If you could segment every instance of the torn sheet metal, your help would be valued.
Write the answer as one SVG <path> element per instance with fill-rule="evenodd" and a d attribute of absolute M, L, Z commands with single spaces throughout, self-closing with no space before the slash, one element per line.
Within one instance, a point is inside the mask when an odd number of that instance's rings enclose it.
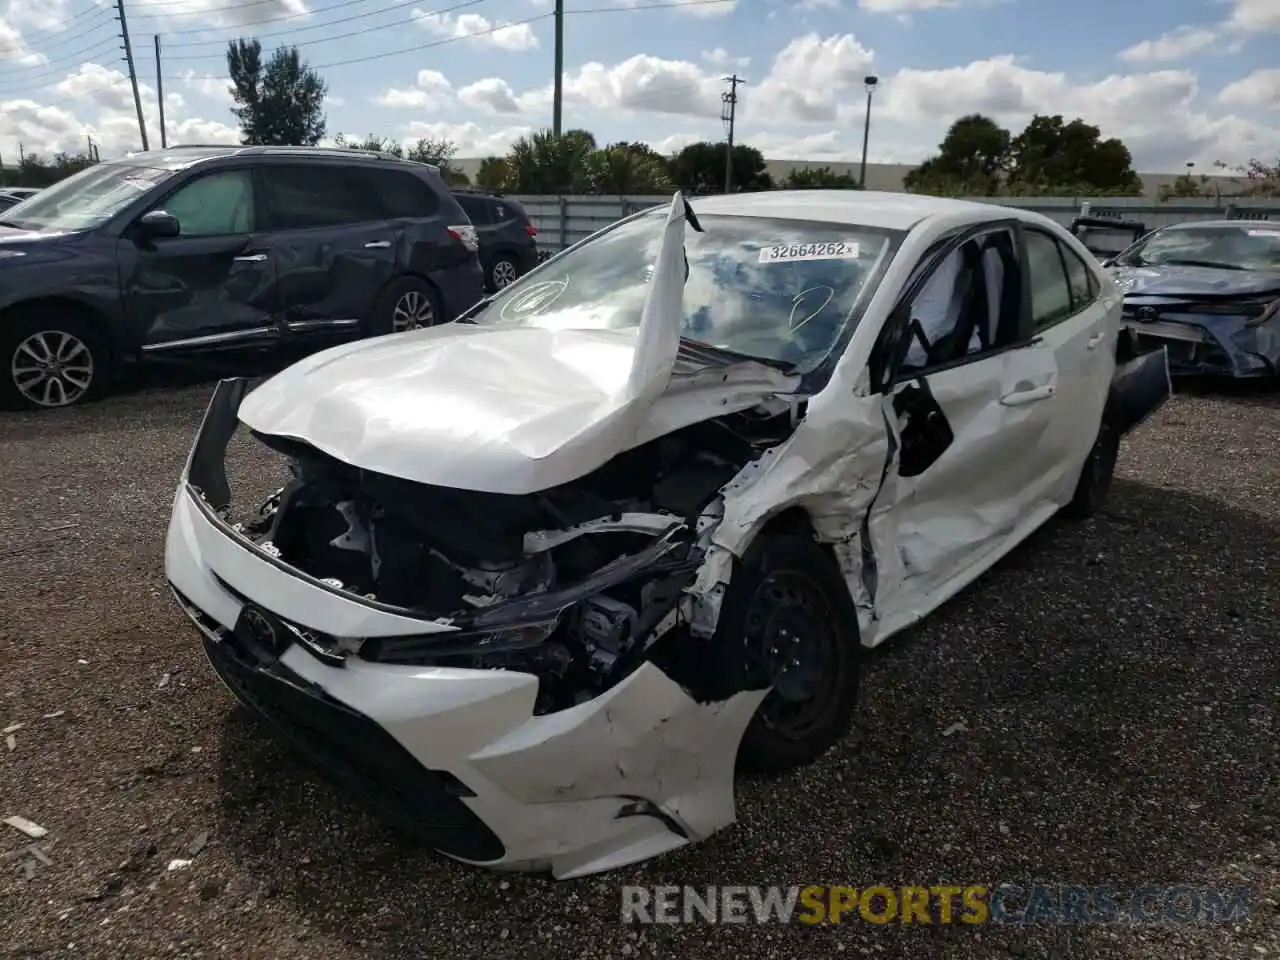
<path fill-rule="evenodd" d="M 646 420 L 655 415 L 666 426 L 697 422 L 732 398 L 753 406 L 768 390 L 744 399 L 742 388 L 725 384 L 723 390 L 669 397 L 662 411 L 650 411 L 667 390 L 677 355 L 686 267 L 683 240 L 688 220 L 683 196 L 674 195 L 638 329 L 564 330 L 525 326 L 451 324 L 349 344 L 325 351 L 286 369 L 250 393 L 240 406 L 239 419 L 259 433 L 301 440 L 342 461 L 394 477 L 469 490 L 516 494 L 538 492 L 583 476 L 646 436 Z M 791 381 L 777 374 L 770 390 Z"/>

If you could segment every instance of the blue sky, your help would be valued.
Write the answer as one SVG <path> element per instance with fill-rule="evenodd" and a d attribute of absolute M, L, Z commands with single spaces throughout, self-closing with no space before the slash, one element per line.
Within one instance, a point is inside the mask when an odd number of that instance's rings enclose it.
<path fill-rule="evenodd" d="M 989 113 L 1016 131 L 1036 111 L 1081 116 L 1129 144 L 1141 172 L 1174 171 L 1193 160 L 1199 169 L 1280 155 L 1280 0 L 1178 0 L 1125 7 L 1094 0 L 1066 3 L 1031 0 L 700 0 L 672 8 L 654 0 L 565 0 L 565 124 L 592 130 L 600 141 L 645 140 L 667 151 L 697 139 L 720 139 L 722 78 L 733 71 L 746 78 L 739 108 L 738 140 L 758 146 L 772 159 L 856 159 L 860 153 L 867 73 L 882 78 L 872 104 L 871 162 L 915 162 L 928 154 L 952 120 L 967 112 Z M 235 140 L 225 85 L 224 44 L 231 37 L 258 35 L 266 47 L 293 43 L 328 80 L 330 133 L 449 137 L 466 157 L 499 152 L 521 133 L 550 125 L 553 58 L 551 0 L 126 0 L 150 138 L 159 140 L 153 35 L 161 35 L 167 128 L 172 143 Z M 0 0 L 0 158 L 25 150 L 77 149 L 91 135 L 105 155 L 138 147 L 137 122 L 107 0 Z"/>

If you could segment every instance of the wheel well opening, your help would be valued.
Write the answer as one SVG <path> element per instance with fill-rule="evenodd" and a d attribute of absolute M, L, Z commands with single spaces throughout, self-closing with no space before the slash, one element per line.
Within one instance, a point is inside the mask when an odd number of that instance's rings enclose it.
<path fill-rule="evenodd" d="M 812 540 L 820 546 L 832 562 L 838 567 L 838 560 L 831 544 L 819 540 L 811 516 L 803 507 L 793 506 L 785 509 L 768 520 L 758 535 L 789 535 L 803 537 Z"/>
<path fill-rule="evenodd" d="M 108 319 L 101 311 L 90 305 L 70 297 L 51 295 L 24 300 L 7 306 L 0 313 L 5 319 L 38 318 L 45 315 L 58 317 L 63 323 L 76 326 L 78 332 L 93 339 L 98 347 L 102 348 L 113 362 L 118 358 L 119 346 L 108 333 Z"/>

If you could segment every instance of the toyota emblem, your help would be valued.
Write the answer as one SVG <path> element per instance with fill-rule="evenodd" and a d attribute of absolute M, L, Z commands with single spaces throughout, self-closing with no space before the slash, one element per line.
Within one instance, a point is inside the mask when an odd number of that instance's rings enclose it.
<path fill-rule="evenodd" d="M 1145 306 L 1138 311 L 1138 320 L 1149 323 L 1155 321 L 1159 315 L 1155 307 Z"/>
<path fill-rule="evenodd" d="M 245 629 L 253 641 L 274 652 L 280 644 L 275 625 L 265 614 L 258 610 L 250 607 L 245 609 L 243 614 Z"/>

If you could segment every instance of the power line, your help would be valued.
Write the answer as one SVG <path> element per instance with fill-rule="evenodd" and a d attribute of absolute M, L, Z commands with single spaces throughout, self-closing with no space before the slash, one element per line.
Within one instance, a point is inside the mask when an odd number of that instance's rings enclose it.
<path fill-rule="evenodd" d="M 487 29 L 460 36 L 453 36 L 420 44 L 359 57 L 321 63 L 309 64 L 314 70 L 327 69 L 384 59 L 405 54 L 418 52 L 493 34 L 500 31 L 529 24 L 553 17 L 555 12 L 550 11 L 520 20 L 494 25 Z M 590 14 L 611 14 L 735 2 L 733 0 L 681 0 L 677 2 L 646 3 L 630 7 L 599 7 L 565 11 L 567 15 Z M 228 79 L 222 73 L 184 77 L 188 80 L 219 80 Z M 314 46 L 335 38 L 321 38 L 290 45 L 302 48 Z M 355 36 L 372 31 L 369 27 L 354 33 Z M 193 59 L 214 59 L 208 56 Z M 412 19 L 405 23 L 416 22 Z"/>
<path fill-rule="evenodd" d="M 75 75 L 75 69 L 84 64 L 99 59 L 113 59 L 116 52 L 116 42 L 103 40 L 85 57 L 78 59 L 74 67 L 69 63 L 60 67 L 50 67 L 43 71 L 35 73 L 26 72 L 21 81 L 10 80 L 0 91 L 0 95 L 19 98 L 25 98 L 33 88 L 37 88 L 56 85 Z"/>
<path fill-rule="evenodd" d="M 292 27 L 286 30 L 255 34 L 255 39 L 262 40 L 282 36 L 292 36 L 300 32 L 325 28 L 385 14 L 389 9 L 379 9 L 306 26 Z M 423 17 L 440 15 L 488 1 L 486 0 L 468 0 L 447 8 L 422 14 Z M 170 48 L 204 47 L 220 41 L 184 41 L 166 45 Z M 316 42 L 340 39 L 356 35 L 363 31 L 324 38 Z M 369 29 L 384 29 L 407 21 L 398 21 L 397 23 L 387 24 Z M 201 59 L 186 56 L 168 59 Z M 166 36 L 187 31 L 170 31 Z M 409 22 L 419 19 L 411 17 Z M 202 30 L 194 32 L 208 33 Z"/>
<path fill-rule="evenodd" d="M 406 20 L 400 20 L 376 26 L 370 26 L 331 36 L 288 44 L 300 48 L 335 41 L 349 39 L 389 28 L 417 23 L 421 19 L 448 14 L 460 9 L 474 6 L 488 0 L 463 0 L 465 1 L 442 9 L 413 16 Z M 180 61 L 185 62 L 216 59 L 221 60 L 225 58 L 225 52 L 217 54 L 191 54 L 165 58 L 170 61 Z M 292 30 L 256 36 L 258 40 L 273 36 L 289 35 L 298 31 Z M 385 9 L 363 14 L 351 19 L 357 19 L 387 13 Z M 309 29 L 331 26 L 344 21 L 340 20 L 315 25 Z M 498 29 L 515 24 L 503 24 L 496 27 Z"/>

